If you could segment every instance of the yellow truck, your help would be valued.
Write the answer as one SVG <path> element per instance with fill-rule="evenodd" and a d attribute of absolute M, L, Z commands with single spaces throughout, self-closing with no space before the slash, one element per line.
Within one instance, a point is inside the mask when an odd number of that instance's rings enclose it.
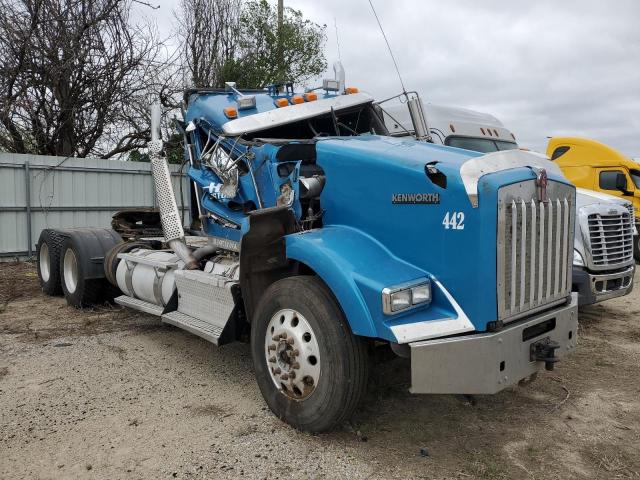
<path fill-rule="evenodd" d="M 595 140 L 573 137 L 554 137 L 549 140 L 547 148 L 547 156 L 557 163 L 567 178 L 578 187 L 618 196 L 630 201 L 633 205 L 636 221 L 640 218 L 640 164 L 612 148 Z M 640 262 L 640 248 L 637 235 L 634 241 L 634 257 Z"/>

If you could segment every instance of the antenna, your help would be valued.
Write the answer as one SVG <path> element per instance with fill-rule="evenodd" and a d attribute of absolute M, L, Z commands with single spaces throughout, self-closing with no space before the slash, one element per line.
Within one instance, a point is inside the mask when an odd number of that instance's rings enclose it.
<path fill-rule="evenodd" d="M 336 37 L 337 51 L 338 55 L 338 59 L 341 63 L 341 58 L 340 45 L 338 32 L 337 21 L 335 16 L 334 18 L 334 24 Z"/>
<path fill-rule="evenodd" d="M 372 0 L 369 0 L 369 3 L 376 19 L 382 34 L 385 41 L 391 57 L 393 61 L 398 77 L 402 87 L 403 93 L 407 94 L 399 69 L 396 60 L 394 56 L 388 40 L 382 26 L 376 11 L 373 5 Z"/>

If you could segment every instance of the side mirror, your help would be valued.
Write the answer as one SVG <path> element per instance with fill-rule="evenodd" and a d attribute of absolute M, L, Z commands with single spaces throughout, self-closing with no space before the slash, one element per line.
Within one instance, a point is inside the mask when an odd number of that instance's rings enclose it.
<path fill-rule="evenodd" d="M 627 186 L 627 181 L 626 176 L 622 173 L 618 173 L 616 174 L 615 183 L 616 189 L 624 193 L 628 193 Z"/>

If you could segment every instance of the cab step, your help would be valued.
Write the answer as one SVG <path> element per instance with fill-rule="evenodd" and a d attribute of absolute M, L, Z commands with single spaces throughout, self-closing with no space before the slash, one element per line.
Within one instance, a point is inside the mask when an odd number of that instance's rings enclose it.
<path fill-rule="evenodd" d="M 138 299 L 126 295 L 122 295 L 113 299 L 117 304 L 139 311 L 157 316 L 161 316 L 163 311 L 163 307 Z"/>
<path fill-rule="evenodd" d="M 185 330 L 217 345 L 219 344 L 219 340 L 224 330 L 208 322 L 198 319 L 177 311 L 173 311 L 163 315 L 161 318 L 163 322 Z"/>

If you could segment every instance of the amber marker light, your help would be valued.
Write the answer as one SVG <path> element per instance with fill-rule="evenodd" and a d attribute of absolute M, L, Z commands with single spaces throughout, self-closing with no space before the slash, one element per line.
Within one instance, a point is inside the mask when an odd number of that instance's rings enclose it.
<path fill-rule="evenodd" d="M 230 119 L 234 119 L 238 117 L 238 113 L 236 108 L 234 107 L 227 107 L 223 109 L 225 116 Z"/>

